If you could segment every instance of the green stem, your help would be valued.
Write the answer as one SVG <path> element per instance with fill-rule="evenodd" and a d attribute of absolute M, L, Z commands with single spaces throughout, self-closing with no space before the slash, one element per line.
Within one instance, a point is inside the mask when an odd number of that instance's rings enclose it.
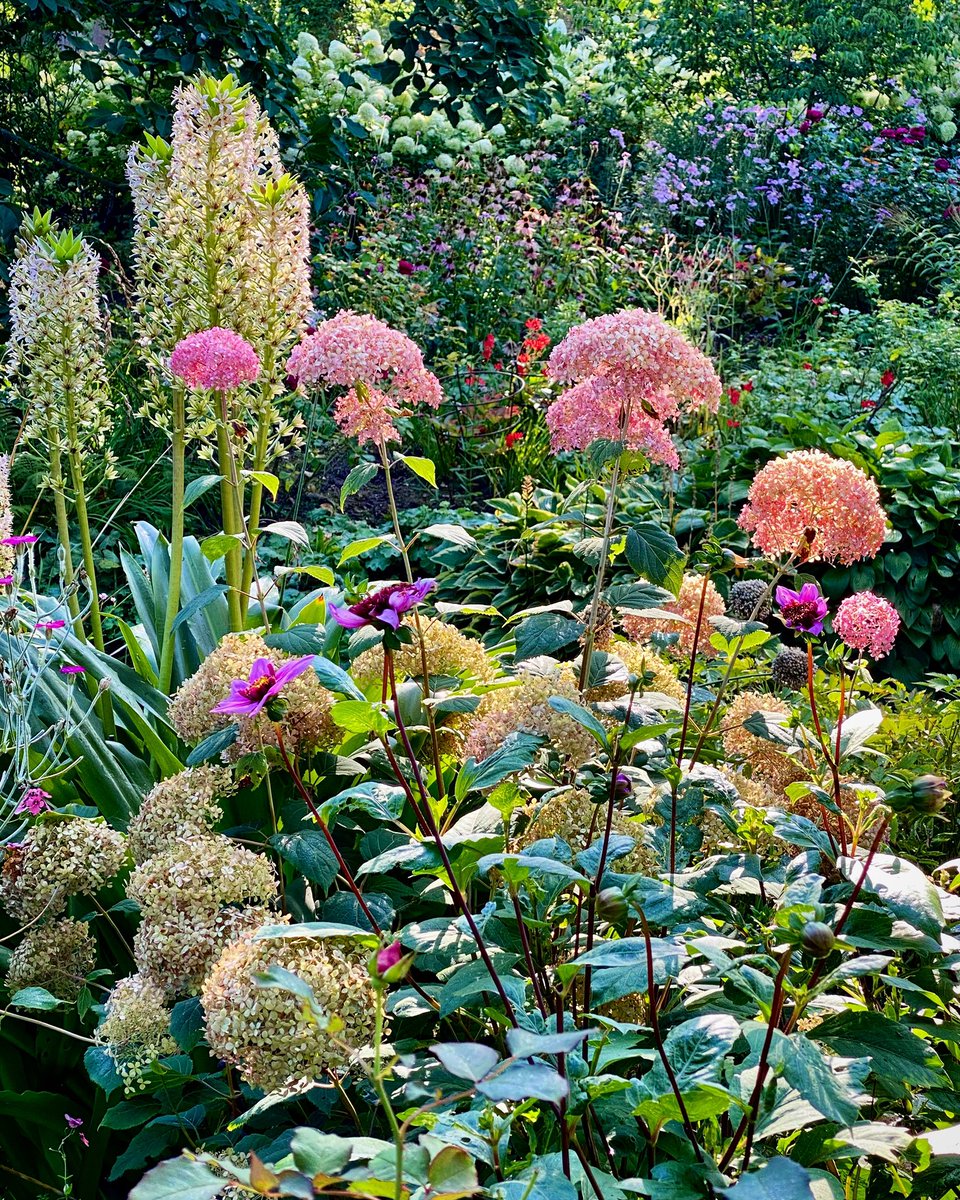
<path fill-rule="evenodd" d="M 373 1084 L 388 1120 L 395 1144 L 395 1177 L 394 1194 L 395 1200 L 403 1200 L 403 1165 L 404 1149 L 403 1134 L 383 1082 L 382 1061 L 382 1044 L 384 1021 L 384 992 L 379 986 L 376 991 Z"/>
<path fill-rule="evenodd" d="M 620 459 L 619 455 L 615 459 L 610 479 L 601 550 L 592 602 L 584 636 L 579 681 L 579 688 L 581 695 L 587 690 L 596 629 L 599 613 L 618 494 L 620 474 Z M 625 412 L 622 422 L 622 430 L 626 430 L 629 413 Z"/>
<path fill-rule="evenodd" d="M 173 625 L 178 614 L 181 588 L 184 530 L 185 457 L 186 449 L 185 426 L 185 397 L 183 388 L 178 386 L 173 391 L 172 418 L 172 509 L 169 553 L 170 557 L 167 604 L 161 646 L 161 658 L 159 666 L 159 688 L 166 695 L 170 692 L 175 652 L 175 640 Z"/>
<path fill-rule="evenodd" d="M 217 424 L 218 459 L 221 478 L 220 490 L 224 533 L 232 539 L 233 543 L 225 555 L 225 573 L 228 590 L 227 596 L 231 628 L 235 632 L 243 631 L 244 623 L 244 610 L 241 592 L 242 582 L 242 548 L 241 543 L 242 527 L 237 519 L 238 484 L 230 440 L 226 393 L 220 392 L 219 397 L 219 414 Z"/>
<path fill-rule="evenodd" d="M 250 596 L 256 569 L 256 548 L 263 497 L 264 487 L 263 483 L 254 478 L 251 485 L 248 524 L 248 545 L 245 549 L 242 576 L 242 593 Z M 261 416 L 259 423 L 252 467 L 254 472 L 261 472 L 265 469 L 268 445 L 269 417 L 266 413 Z"/>
<path fill-rule="evenodd" d="M 75 580 L 68 517 L 65 496 L 61 453 L 59 447 L 52 443 L 50 451 L 50 470 L 59 540 L 63 557 L 63 573 L 65 586 L 68 591 L 68 608 L 73 620 L 74 631 L 81 642 L 86 642 L 86 636 L 81 617 L 78 597 L 73 587 Z"/>

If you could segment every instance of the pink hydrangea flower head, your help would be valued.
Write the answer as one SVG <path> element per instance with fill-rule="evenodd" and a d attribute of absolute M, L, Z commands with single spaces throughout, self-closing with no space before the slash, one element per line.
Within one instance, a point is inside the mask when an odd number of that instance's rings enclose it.
<path fill-rule="evenodd" d="M 421 351 L 410 338 L 368 314 L 358 314 L 345 309 L 329 320 L 321 322 L 294 348 L 287 362 L 287 374 L 299 383 L 309 386 L 324 385 L 345 389 L 336 402 L 334 415 L 342 431 L 362 443 L 369 441 L 379 443 L 400 440 L 394 420 L 408 415 L 421 404 L 436 409 L 442 401 L 442 390 L 438 379 L 425 367 Z"/>
<path fill-rule="evenodd" d="M 873 558 L 879 550 L 885 536 L 886 514 L 880 506 L 877 484 L 854 464 L 817 450 L 799 450 L 767 463 L 756 475 L 748 493 L 748 501 L 740 515 L 739 526 L 753 533 L 753 544 L 767 556 L 796 555 L 799 561 L 829 561 L 849 565 L 859 559 Z"/>
<path fill-rule="evenodd" d="M 835 631 L 846 646 L 877 659 L 886 656 L 893 647 L 901 622 L 898 612 L 889 601 L 869 591 L 864 591 L 848 597 L 841 602 L 833 622 Z"/>
<path fill-rule="evenodd" d="M 248 717 L 256 716 L 271 700 L 280 695 L 285 685 L 306 671 L 313 663 L 313 656 L 306 656 L 283 664 L 279 669 L 267 658 L 259 658 L 254 661 L 247 680 L 233 680 L 228 696 L 213 708 L 211 712 Z"/>
<path fill-rule="evenodd" d="M 228 329 L 214 327 L 188 335 L 178 342 L 171 355 L 170 366 L 173 373 L 184 380 L 190 388 L 223 391 L 230 391 L 258 378 L 260 371 L 260 361 L 253 347 L 240 335 Z"/>
<path fill-rule="evenodd" d="M 593 318 L 571 329 L 549 356 L 548 373 L 554 380 L 572 385 L 549 407 L 546 417 L 554 450 L 582 449 L 598 438 L 619 439 L 623 412 L 628 412 L 626 439 L 631 448 L 644 450 L 653 460 L 675 467 L 679 460 L 666 423 L 683 413 L 704 406 L 716 412 L 723 387 L 710 361 L 657 314 L 637 308 Z"/>

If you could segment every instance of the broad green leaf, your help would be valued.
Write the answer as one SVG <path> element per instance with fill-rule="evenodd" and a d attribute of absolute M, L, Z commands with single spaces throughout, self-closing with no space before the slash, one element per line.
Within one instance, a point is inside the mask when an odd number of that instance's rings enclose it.
<path fill-rule="evenodd" d="M 320 1174 L 333 1177 L 340 1176 L 350 1162 L 352 1150 L 351 1141 L 333 1134 L 325 1134 L 314 1128 L 304 1127 L 297 1129 L 291 1141 L 291 1151 L 297 1168 L 312 1178 Z"/>
<path fill-rule="evenodd" d="M 431 1045 L 430 1051 L 441 1063 L 448 1072 L 456 1077 L 476 1082 L 488 1075 L 500 1061 L 500 1056 L 494 1048 L 477 1043 L 463 1042 Z"/>
<path fill-rule="evenodd" d="M 428 1173 L 428 1181 L 433 1194 L 440 1200 L 452 1200 L 470 1195 L 480 1189 L 475 1165 L 469 1153 L 462 1147 L 450 1145 L 443 1148 L 430 1162 Z"/>
<path fill-rule="evenodd" d="M 282 538 L 295 544 L 306 547 L 310 544 L 309 535 L 301 523 L 290 520 L 269 523 L 261 528 L 261 533 L 268 534 Z"/>
<path fill-rule="evenodd" d="M 227 584 L 214 584 L 188 601 L 181 609 L 174 620 L 172 630 L 173 634 L 184 625 L 189 625 L 193 618 L 221 595 L 228 591 Z"/>
<path fill-rule="evenodd" d="M 460 802 L 470 791 L 481 790 L 496 785 L 508 776 L 531 765 L 542 740 L 533 735 L 518 732 L 508 736 L 499 748 L 479 763 L 469 757 L 458 774 L 455 785 L 455 798 Z"/>
<path fill-rule="evenodd" d="M 436 467 L 433 461 L 424 457 L 401 455 L 397 456 L 405 465 L 419 477 L 429 483 L 432 487 L 436 488 Z"/>
<path fill-rule="evenodd" d="M 468 549 L 474 549 L 477 545 L 476 539 L 462 525 L 445 523 L 437 523 L 427 527 L 422 531 L 422 535 L 430 535 Z"/>
<path fill-rule="evenodd" d="M 586 629 L 583 623 L 569 615 L 555 612 L 538 614 L 527 618 L 518 625 L 515 631 L 516 649 L 513 661 L 518 662 L 542 655 L 551 655 L 556 651 L 577 641 Z"/>
<path fill-rule="evenodd" d="M 330 712 L 331 718 L 337 726 L 351 733 L 373 733 L 379 735 L 384 734 L 393 727 L 393 722 L 384 710 L 382 702 L 369 700 L 340 700 L 332 706 Z"/>
<path fill-rule="evenodd" d="M 761 1169 L 744 1174 L 732 1188 L 719 1190 L 715 1193 L 726 1200 L 813 1200 L 809 1174 L 804 1168 L 785 1158 L 780 1157 L 773 1159 Z"/>
<path fill-rule="evenodd" d="M 938 938 L 944 925 L 943 908 L 937 891 L 921 869 L 904 859 L 890 854 L 876 854 L 866 874 L 865 889 L 876 894 L 893 914 L 908 922 L 924 933 Z M 847 879 L 856 882 L 863 876 L 864 863 L 858 859 L 842 856 L 837 861 L 838 868 Z"/>
<path fill-rule="evenodd" d="M 211 1168 L 200 1162 L 183 1157 L 164 1162 L 150 1170 L 129 1193 L 129 1200 L 213 1200 L 223 1189 L 226 1181 L 222 1175 L 215 1174 Z"/>
<path fill-rule="evenodd" d="M 185 509 L 189 507 L 203 494 L 220 483 L 224 476 L 217 474 L 210 474 L 192 480 L 187 486 L 184 492 L 183 503 Z"/>
<path fill-rule="evenodd" d="M 317 829 L 308 828 L 291 833 L 279 833 L 270 837 L 270 843 L 278 853 L 309 881 L 319 885 L 325 890 L 329 889 L 338 874 L 338 863 L 324 835 Z"/>
<path fill-rule="evenodd" d="M 274 474 L 270 472 L 258 470 L 253 470 L 248 473 L 250 478 L 268 491 L 272 500 L 276 500 L 279 488 L 280 482 L 279 478 Z"/>
<path fill-rule="evenodd" d="M 341 488 L 340 495 L 340 508 L 342 513 L 347 498 L 357 493 L 376 476 L 380 468 L 376 463 L 368 462 L 355 465 L 348 474 Z"/>
<path fill-rule="evenodd" d="M 43 987 L 28 987 L 19 990 L 10 998 L 10 1005 L 15 1008 L 48 1011 L 55 1010 L 66 1002 L 59 999 Z"/>
<path fill-rule="evenodd" d="M 186 766 L 197 766 L 214 758 L 219 758 L 223 751 L 234 743 L 239 735 L 239 727 L 234 723 L 225 728 L 214 732 L 201 741 L 189 754 L 186 761 Z"/>
<path fill-rule="evenodd" d="M 385 544 L 389 545 L 396 553 L 397 549 L 395 538 L 391 535 L 381 535 L 356 540 L 348 544 L 342 552 L 339 561 L 341 566 L 345 563 L 375 548 Z"/>
<path fill-rule="evenodd" d="M 535 1098 L 557 1104 L 569 1094 L 568 1082 L 553 1068 L 538 1063 L 516 1062 L 494 1076 L 477 1083 L 476 1090 L 492 1101 L 519 1101 L 529 1098 Z"/>
<path fill-rule="evenodd" d="M 686 559 L 673 536 L 654 522 L 642 522 L 630 528 L 627 533 L 625 549 L 627 560 L 636 573 L 656 585 L 664 587 L 676 596 L 683 581 L 683 569 Z"/>
<path fill-rule="evenodd" d="M 293 574 L 303 574 L 315 579 L 328 587 L 333 587 L 335 582 L 335 574 L 330 568 L 318 565 L 305 565 L 303 566 L 279 566 L 274 569 L 275 576 L 279 578 Z"/>
<path fill-rule="evenodd" d="M 606 731 L 598 719 L 589 711 L 568 698 L 555 696 L 549 699 L 549 704 L 553 709 L 570 717 L 579 725 L 588 731 L 603 748 L 609 750 L 609 742 Z"/>
<path fill-rule="evenodd" d="M 210 536 L 201 542 L 200 548 L 205 558 L 212 562 L 222 558 L 236 546 L 239 539 L 238 535 L 221 533 Z"/>
<path fill-rule="evenodd" d="M 879 729 L 883 720 L 883 712 L 877 708 L 868 708 L 854 713 L 845 718 L 841 728 L 840 743 L 841 757 L 859 753 Z M 828 744 L 836 744 L 836 731 L 832 730 L 828 736 Z"/>
<path fill-rule="evenodd" d="M 322 685 L 329 690 L 349 697 L 358 701 L 365 701 L 365 697 L 362 691 L 349 675 L 338 665 L 319 655 L 314 659 L 314 669 Z"/>

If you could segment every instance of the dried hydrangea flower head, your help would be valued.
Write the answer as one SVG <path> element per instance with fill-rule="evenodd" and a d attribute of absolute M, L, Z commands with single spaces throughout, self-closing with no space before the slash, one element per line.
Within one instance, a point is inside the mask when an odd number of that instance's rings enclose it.
<path fill-rule="evenodd" d="M 47 922 L 30 928 L 11 956 L 4 984 L 11 995 L 22 989 L 37 987 L 47 990 L 59 999 L 72 1002 L 79 996 L 88 975 L 95 968 L 96 954 L 96 943 L 86 922 L 67 917 Z"/>
<path fill-rule="evenodd" d="M 138 812 L 128 826 L 128 846 L 135 862 L 140 863 L 155 854 L 209 832 L 222 816 L 219 800 L 233 793 L 235 786 L 231 772 L 227 768 L 206 765 L 184 770 L 157 783 L 145 797 Z"/>
<path fill-rule="evenodd" d="M 568 788 L 552 796 L 537 808 L 530 821 L 518 837 L 516 845 L 518 850 L 523 850 L 539 840 L 557 837 L 566 842 L 576 856 L 603 837 L 606 817 L 606 806 L 595 804 L 586 789 Z M 626 836 L 635 840 L 635 845 L 626 855 L 611 862 L 611 869 L 624 873 L 639 873 L 652 876 L 658 875 L 660 870 L 656 856 L 645 844 L 642 837 L 642 823 L 622 809 L 615 809 L 612 820 L 612 833 Z"/>
<path fill-rule="evenodd" d="M 228 634 L 203 662 L 197 672 L 183 683 L 171 700 L 169 714 L 171 724 L 183 740 L 192 744 L 235 721 L 239 728 L 238 740 L 224 752 L 224 759 L 232 760 L 246 753 L 259 751 L 262 745 L 276 745 L 275 725 L 265 711 L 253 716 L 233 716 L 213 711 L 231 691 L 234 681 L 248 678 L 257 659 L 268 660 L 280 668 L 299 659 L 267 646 L 260 636 L 253 634 Z M 291 751 L 307 752 L 334 747 L 341 739 L 340 733 L 330 718 L 331 696 L 320 684 L 315 672 L 306 671 L 284 686 L 283 695 L 287 708 L 283 718 L 284 740 Z"/>
<path fill-rule="evenodd" d="M 638 702 L 643 703 L 645 692 L 658 693 L 682 704 L 685 699 L 685 690 L 679 681 L 674 667 L 650 646 L 620 638 L 613 638 L 607 652 L 624 666 L 616 678 L 588 690 L 585 697 L 592 702 L 618 699 L 629 694 L 629 674 L 635 675 L 642 681 L 637 693 Z"/>
<path fill-rule="evenodd" d="M 215 326 L 186 336 L 177 343 L 170 358 L 170 370 L 191 388 L 223 392 L 232 391 L 245 383 L 254 382 L 260 374 L 260 362 L 255 350 L 244 338 L 230 330 Z"/>
<path fill-rule="evenodd" d="M 771 665 L 771 679 L 775 685 L 795 691 L 804 689 L 807 685 L 808 665 L 807 652 L 797 647 L 782 647 L 777 654 Z"/>
<path fill-rule="evenodd" d="M 282 417 L 274 401 L 285 391 L 284 360 L 304 326 L 311 307 L 309 268 L 309 200 L 303 187 L 283 170 L 275 131 L 249 91 L 229 76 L 219 80 L 202 76 L 182 85 L 175 94 L 171 141 L 149 136 L 130 152 L 126 168 L 134 202 L 134 260 L 140 342 L 160 381 L 143 409 L 156 423 L 167 426 L 169 402 L 162 380 L 176 343 L 188 335 L 217 325 L 232 331 L 250 343 L 262 367 L 257 389 L 246 394 L 244 403 L 270 430 L 264 464 L 277 455 L 302 424 L 296 417 Z M 198 393 L 190 396 L 189 436 L 206 438 L 211 418 L 208 398 Z"/>
<path fill-rule="evenodd" d="M 168 917 L 172 913 L 216 913 L 226 906 L 243 906 L 251 903 L 266 904 L 275 898 L 277 890 L 276 876 L 272 865 L 267 858 L 235 843 L 226 837 L 208 834 L 165 848 L 132 871 L 126 893 L 139 904 L 144 919 Z"/>
<path fill-rule="evenodd" d="M 897 609 L 888 601 L 868 590 L 848 597 L 841 602 L 833 621 L 834 629 L 846 646 L 877 659 L 884 657 L 892 650 L 901 622 Z"/>
<path fill-rule="evenodd" d="M 279 891 L 275 872 L 270 860 L 222 836 L 205 832 L 166 846 L 135 869 L 129 881 L 126 894 L 140 905 L 142 920 L 134 940 L 134 956 L 140 974 L 152 980 L 169 997 L 197 993 L 209 968 L 229 942 L 273 919 L 270 907 Z"/>
<path fill-rule="evenodd" d="M 369 1045 L 374 1033 L 375 994 L 367 966 L 368 952 L 358 952 L 349 941 L 336 939 L 280 938 L 253 939 L 247 936 L 228 945 L 207 978 L 201 995 L 208 1043 L 214 1055 L 237 1067 L 246 1084 L 267 1092 L 348 1069 L 353 1053 Z M 306 1012 L 303 999 L 284 990 L 259 987 L 254 977 L 275 965 L 297 974 L 312 990 L 318 1006 L 340 1026 L 335 1032 L 322 1030 Z"/>
<path fill-rule="evenodd" d="M 113 424 L 113 411 L 104 358 L 107 334 L 105 313 L 99 293 L 100 257 L 88 242 L 69 231 L 60 231 L 48 215 L 36 212 L 24 220 L 10 277 L 10 338 L 8 360 L 14 381 L 28 401 L 23 440 L 64 455 L 75 446 L 84 454 L 84 477 L 89 481 L 97 470 L 101 479 L 115 478 L 114 457 L 105 439 Z M 48 484 L 63 487 L 51 474 Z"/>
<path fill-rule="evenodd" d="M 791 714 L 790 707 L 775 696 L 749 691 L 738 693 L 729 706 L 722 721 L 724 750 L 728 757 L 750 766 L 752 778 L 766 787 L 779 799 L 787 785 L 804 777 L 804 772 L 796 759 L 782 752 L 775 743 L 751 732 L 743 725 L 754 713 L 763 712 L 787 719 Z"/>
<path fill-rule="evenodd" d="M 654 312 L 632 309 L 591 319 L 571 329 L 549 356 L 549 375 L 557 381 L 573 385 L 549 406 L 546 417 L 554 450 L 582 449 L 598 438 L 619 440 L 624 412 L 628 413 L 626 441 L 633 448 L 643 450 L 654 460 L 675 468 L 680 462 L 667 423 L 703 405 L 716 412 L 723 389 L 711 362 Z"/>
<path fill-rule="evenodd" d="M 359 314 L 346 310 L 321 323 L 295 347 L 287 363 L 288 374 L 303 385 L 344 388 L 336 403 L 334 415 L 342 431 L 362 444 L 370 440 L 379 445 L 399 441 L 395 420 L 409 415 L 421 404 L 436 410 L 442 399 L 442 389 L 436 377 L 426 369 L 421 351 L 410 338 L 368 314 Z"/>
<path fill-rule="evenodd" d="M 594 755 L 596 744 L 591 735 L 567 715 L 557 711 L 548 703 L 552 697 L 563 697 L 579 704 L 579 692 L 576 680 L 570 671 L 556 664 L 554 668 L 542 673 L 535 673 L 529 666 L 518 673 L 515 682 L 487 693 L 482 699 L 463 747 L 463 754 L 481 761 L 499 748 L 510 733 L 520 731 L 542 736 L 567 765 L 580 766 Z"/>
<path fill-rule="evenodd" d="M 877 484 L 852 463 L 816 450 L 799 450 L 772 461 L 759 471 L 749 489 L 748 501 L 740 515 L 739 525 L 753 534 L 753 545 L 769 556 L 794 555 L 803 562 L 823 561 L 847 564 L 876 556 L 884 539 L 887 518 L 879 503 Z"/>
<path fill-rule="evenodd" d="M 94 894 L 120 871 L 127 857 L 125 837 L 98 820 L 60 816 L 38 821 L 30 827 L 19 846 L 6 846 L 0 878 L 0 901 L 11 916 L 21 920 L 30 920 L 42 913 L 52 917 L 62 912 L 69 896 Z"/>
<path fill-rule="evenodd" d="M 713 581 L 689 572 L 684 577 L 676 600 L 665 603 L 662 607 L 665 611 L 678 613 L 679 620 L 673 621 L 665 617 L 650 618 L 625 612 L 622 618 L 623 630 L 634 640 L 646 641 L 655 633 L 677 633 L 679 639 L 669 647 L 669 653 L 676 657 L 689 658 L 693 650 L 698 616 L 702 596 L 704 608 L 697 651 L 707 657 L 714 657 L 717 653 L 710 643 L 710 638 L 715 631 L 709 617 L 725 615 L 725 604 Z"/>
<path fill-rule="evenodd" d="M 167 1006 L 162 991 L 154 983 L 138 974 L 119 980 L 106 1001 L 104 1018 L 96 1032 L 97 1042 L 106 1049 L 123 1081 L 126 1094 L 132 1094 L 141 1088 L 144 1073 L 158 1058 L 177 1053 L 178 1047 L 169 1030 L 171 1012 Z"/>

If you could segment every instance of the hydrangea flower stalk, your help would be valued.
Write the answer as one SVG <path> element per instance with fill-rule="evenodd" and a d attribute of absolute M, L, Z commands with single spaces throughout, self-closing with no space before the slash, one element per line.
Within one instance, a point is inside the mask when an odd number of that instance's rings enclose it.
<path fill-rule="evenodd" d="M 655 313 L 631 309 L 589 320 L 571 329 L 551 353 L 547 373 L 558 382 L 570 385 L 547 410 L 546 418 L 554 450 L 584 449 L 599 438 L 642 452 L 651 460 L 675 468 L 680 462 L 667 425 L 683 413 L 705 407 L 717 411 L 723 387 L 709 359 Z M 594 594 L 583 642 L 579 687 L 586 689 L 620 479 L 620 454 L 613 458 L 601 552 Z"/>

